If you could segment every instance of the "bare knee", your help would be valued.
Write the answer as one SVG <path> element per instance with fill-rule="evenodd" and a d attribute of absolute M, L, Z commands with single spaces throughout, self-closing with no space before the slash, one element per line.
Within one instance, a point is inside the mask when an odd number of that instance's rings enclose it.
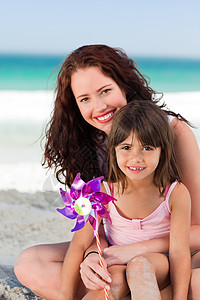
<path fill-rule="evenodd" d="M 124 266 L 120 266 L 116 265 L 118 266 L 113 266 L 108 269 L 112 277 L 112 282 L 116 284 L 116 285 L 120 285 L 124 283 L 126 279 L 125 276 L 125 271 L 126 267 Z"/>
<path fill-rule="evenodd" d="M 18 257 L 16 260 L 14 267 L 14 271 L 17 278 L 22 284 L 30 288 L 31 289 L 33 285 L 34 287 L 34 282 L 37 278 L 37 276 L 34 276 L 35 270 L 37 267 L 39 260 L 40 260 L 38 255 L 37 246 L 33 246 L 24 250 Z"/>
<path fill-rule="evenodd" d="M 188 299 L 191 300 L 195 300 L 199 299 L 200 291 L 200 283 L 199 285 L 200 279 L 200 270 L 199 268 L 197 269 L 192 269 L 191 274 L 191 279 L 190 283 Z"/>
<path fill-rule="evenodd" d="M 129 291 L 129 290 L 126 279 L 126 266 L 120 265 L 122 266 L 118 265 L 117 266 L 113 266 L 108 269 L 109 273 L 111 274 L 112 280 L 111 285 L 110 283 L 109 298 L 110 300 L 115 299 L 115 300 L 120 299 L 121 299 L 127 295 Z"/>
<path fill-rule="evenodd" d="M 161 297 L 155 272 L 155 270 L 151 262 L 147 257 L 143 256 L 140 256 L 133 258 L 127 265 L 126 273 L 127 277 L 127 281 L 130 289 L 132 298 L 134 299 L 138 299 L 161 300 Z"/>
<path fill-rule="evenodd" d="M 129 261 L 127 265 L 126 272 L 127 278 L 129 278 L 135 275 L 137 276 L 137 274 L 144 275 L 150 272 L 153 273 L 155 273 L 155 271 L 152 265 L 148 259 L 144 256 L 140 256 L 133 258 L 130 262 Z"/>

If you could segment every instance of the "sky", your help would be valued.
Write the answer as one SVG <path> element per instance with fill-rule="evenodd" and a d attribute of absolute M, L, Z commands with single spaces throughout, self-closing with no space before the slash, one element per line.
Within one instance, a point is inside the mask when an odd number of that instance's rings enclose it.
<path fill-rule="evenodd" d="M 113 47 L 119 47 L 125 50 L 128 54 L 140 56 L 155 57 L 167 57 L 200 58 L 200 0 L 104 0 L 64 0 L 7 0 L 1 1 L 0 18 L 0 53 L 41 54 L 60 54 L 64 55 L 85 44 L 106 44 Z"/>

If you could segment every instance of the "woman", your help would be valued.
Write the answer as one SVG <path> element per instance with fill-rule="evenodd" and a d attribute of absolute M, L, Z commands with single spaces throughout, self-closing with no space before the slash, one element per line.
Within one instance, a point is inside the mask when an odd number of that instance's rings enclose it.
<path fill-rule="evenodd" d="M 87 181 L 94 177 L 101 175 L 107 176 L 107 167 L 105 146 L 108 133 L 111 127 L 113 117 L 119 109 L 131 100 L 138 99 L 157 102 L 156 93 L 148 85 L 146 80 L 137 69 L 134 62 L 121 50 L 102 45 L 92 45 L 81 47 L 70 54 L 64 62 L 58 75 L 54 112 L 46 135 L 47 141 L 44 156 L 44 164 L 51 168 L 54 166 L 57 178 L 70 186 L 76 174 L 80 172 L 83 180 Z M 57 299 L 61 282 L 61 269 L 69 243 L 63 243 L 54 245 L 40 245 L 25 250 L 16 261 L 15 272 L 19 280 L 37 294 L 47 299 Z M 198 183 L 200 178 L 200 158 L 199 149 L 195 138 L 185 119 L 171 112 L 167 112 L 175 135 L 175 149 L 178 162 L 182 174 L 181 179 L 190 192 L 192 203 L 192 223 L 190 243 L 191 251 L 199 249 L 200 243 L 198 236 L 200 220 L 200 187 Z M 100 273 L 104 280 L 108 277 L 108 273 L 98 269 L 98 258 L 93 254 L 87 257 L 81 267 L 82 279 L 88 288 L 95 289 L 104 287 L 105 283 L 93 273 Z M 190 299 L 197 299 L 200 294 L 199 282 L 200 276 L 200 253 L 197 253 L 194 261 L 190 289 Z M 159 252 L 164 248 L 168 248 L 168 240 L 154 241 L 154 246 L 150 243 L 139 245 L 137 251 L 144 245 L 147 249 L 152 247 Z M 89 267 L 89 272 L 85 275 Z"/>

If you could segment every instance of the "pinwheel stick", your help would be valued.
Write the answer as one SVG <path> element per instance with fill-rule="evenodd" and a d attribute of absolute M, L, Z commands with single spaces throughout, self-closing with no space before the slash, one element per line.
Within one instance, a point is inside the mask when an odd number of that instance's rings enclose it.
<path fill-rule="evenodd" d="M 63 191 L 61 188 L 60 191 L 65 207 L 61 209 L 57 208 L 57 211 L 66 217 L 70 219 L 76 219 L 76 223 L 75 227 L 71 231 L 73 232 L 82 229 L 88 221 L 89 221 L 94 231 L 94 236 L 96 236 L 96 240 L 99 254 L 100 264 L 103 269 L 103 260 L 99 237 L 98 232 L 98 215 L 102 218 L 107 219 L 111 222 L 109 214 L 105 206 L 111 201 L 115 201 L 116 199 L 109 195 L 105 193 L 101 192 L 101 181 L 103 178 L 103 176 L 95 178 L 90 181 L 86 183 L 82 180 L 79 172 L 75 178 L 71 186 L 70 191 Z M 108 293 L 107 289 L 104 289 L 105 295 L 105 299 L 109 300 Z"/>
<path fill-rule="evenodd" d="M 101 249 L 99 235 L 97 231 L 96 236 L 96 241 L 99 254 L 100 265 L 103 269 L 104 268 L 103 263 L 102 251 Z M 108 292 L 106 288 L 104 288 L 105 298 L 107 300 L 109 300 Z"/>

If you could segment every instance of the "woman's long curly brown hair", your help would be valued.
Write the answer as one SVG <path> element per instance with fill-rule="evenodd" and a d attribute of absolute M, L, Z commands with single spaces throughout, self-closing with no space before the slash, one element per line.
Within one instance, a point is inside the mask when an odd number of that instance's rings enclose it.
<path fill-rule="evenodd" d="M 77 70 L 91 66 L 99 67 L 103 74 L 112 78 L 126 95 L 127 102 L 137 99 L 150 100 L 157 102 L 155 98 L 155 91 L 150 88 L 147 81 L 137 69 L 134 61 L 128 58 L 125 52 L 120 49 L 111 47 L 104 45 L 89 45 L 78 48 L 70 54 L 62 64 L 58 75 L 54 110 L 50 121 L 46 130 L 46 140 L 43 164 L 50 168 L 54 167 L 57 179 L 61 182 L 70 185 L 78 172 L 80 172 L 83 179 L 87 181 L 94 177 L 102 175 L 106 175 L 106 159 L 105 146 L 106 134 L 86 122 L 83 118 L 79 110 L 71 88 L 71 77 Z M 100 164 L 97 160 L 100 159 Z"/>

